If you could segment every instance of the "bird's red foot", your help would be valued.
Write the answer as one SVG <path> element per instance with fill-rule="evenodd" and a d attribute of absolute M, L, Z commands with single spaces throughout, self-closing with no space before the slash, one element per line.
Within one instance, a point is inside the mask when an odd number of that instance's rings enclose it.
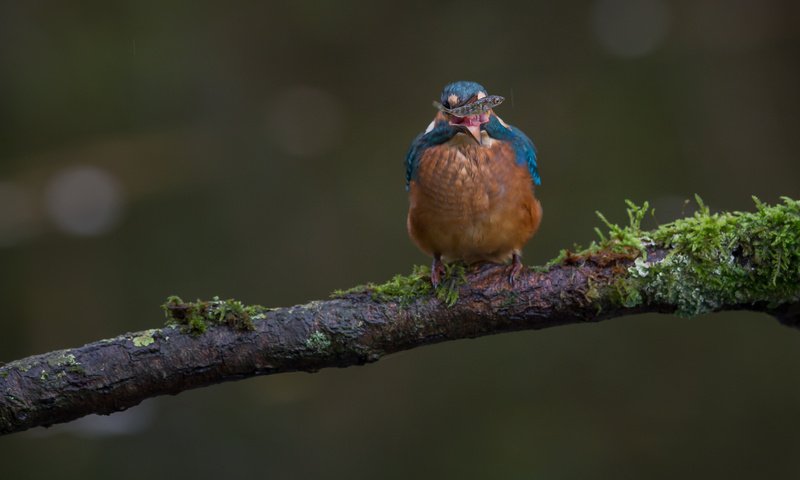
<path fill-rule="evenodd" d="M 523 269 L 523 264 L 521 260 L 521 256 L 517 253 L 514 253 L 512 257 L 512 262 L 510 266 L 510 270 L 508 278 L 509 284 L 514 287 L 518 276 Z"/>
<path fill-rule="evenodd" d="M 431 268 L 431 282 L 433 287 L 437 288 L 446 272 L 444 263 L 442 261 L 440 255 L 434 255 L 433 262 Z"/>

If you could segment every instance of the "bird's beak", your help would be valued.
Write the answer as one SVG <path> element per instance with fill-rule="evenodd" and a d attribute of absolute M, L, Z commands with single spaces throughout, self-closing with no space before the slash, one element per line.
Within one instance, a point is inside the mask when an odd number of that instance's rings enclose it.
<path fill-rule="evenodd" d="M 482 144 L 481 135 L 481 125 L 488 122 L 488 114 L 484 114 L 480 115 L 474 115 L 466 117 L 462 117 L 451 120 L 451 125 L 456 125 L 464 129 L 480 144 Z"/>
<path fill-rule="evenodd" d="M 479 125 L 470 125 L 466 127 L 469 132 L 476 141 L 480 144 L 482 143 L 481 138 L 481 126 Z"/>

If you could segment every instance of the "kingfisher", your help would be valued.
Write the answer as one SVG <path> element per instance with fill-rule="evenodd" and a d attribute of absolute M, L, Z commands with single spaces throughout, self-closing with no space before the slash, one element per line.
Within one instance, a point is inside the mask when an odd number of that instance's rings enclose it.
<path fill-rule="evenodd" d="M 444 87 L 439 102 L 433 102 L 438 111 L 426 130 L 413 140 L 406 158 L 406 183 L 410 204 L 407 219 L 409 237 L 425 253 L 432 256 L 431 283 L 437 288 L 445 272 L 445 263 L 460 261 L 468 265 L 480 262 L 503 263 L 510 262 L 509 281 L 512 286 L 523 267 L 521 259 L 522 248 L 537 231 L 542 217 L 542 208 L 534 193 L 534 187 L 541 184 L 534 144 L 521 130 L 505 122 L 492 110 L 505 99 L 496 95 L 489 95 L 482 85 L 470 81 L 457 81 Z"/>

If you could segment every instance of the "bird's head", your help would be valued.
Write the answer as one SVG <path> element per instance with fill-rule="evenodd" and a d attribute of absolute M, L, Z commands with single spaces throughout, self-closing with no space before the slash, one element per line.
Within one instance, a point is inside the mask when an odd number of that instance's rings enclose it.
<path fill-rule="evenodd" d="M 485 88 L 476 82 L 466 81 L 459 81 L 446 85 L 441 94 L 440 102 L 437 106 L 443 113 L 450 124 L 466 129 L 480 144 L 480 134 L 481 125 L 489 122 L 491 109 L 503 101 L 503 97 L 495 96 L 489 97 Z"/>

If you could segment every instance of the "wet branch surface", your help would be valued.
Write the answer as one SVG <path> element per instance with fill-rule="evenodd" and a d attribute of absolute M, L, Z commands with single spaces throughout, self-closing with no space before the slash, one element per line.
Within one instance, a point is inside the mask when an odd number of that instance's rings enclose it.
<path fill-rule="evenodd" d="M 676 306 L 646 300 L 631 308 L 620 304 L 615 284 L 628 274 L 634 255 L 602 253 L 570 258 L 544 272 L 524 270 L 513 287 L 509 285 L 507 266 L 484 265 L 469 269 L 456 286 L 458 297 L 453 306 L 429 293 L 415 298 L 377 298 L 367 288 L 331 299 L 293 307 L 261 310 L 255 317 L 252 331 L 224 325 L 211 326 L 201 335 L 178 325 L 133 333 L 79 347 L 26 358 L 0 367 L 0 435 L 67 421 L 92 413 L 106 414 L 132 407 L 147 398 L 254 376 L 296 371 L 312 372 L 327 367 L 344 367 L 376 361 L 386 354 L 434 343 L 521 330 L 538 329 L 581 322 L 596 322 L 614 317 L 645 312 L 674 313 Z M 794 299 L 782 304 L 725 304 L 714 310 L 753 310 L 769 312 L 785 323 L 797 325 L 800 307 Z M 651 259 L 663 258 L 669 251 L 652 248 L 647 256 Z"/>

